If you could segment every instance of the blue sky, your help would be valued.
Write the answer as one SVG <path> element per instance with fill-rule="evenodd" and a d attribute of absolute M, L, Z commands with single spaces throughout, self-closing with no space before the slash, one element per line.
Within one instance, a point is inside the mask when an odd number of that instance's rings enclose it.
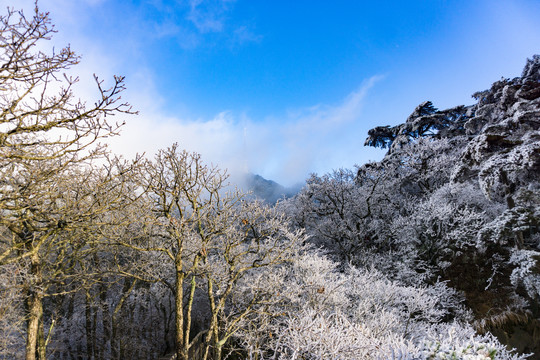
<path fill-rule="evenodd" d="M 49 12 L 58 32 L 52 42 L 57 48 L 68 44 L 84 58 L 75 71 L 82 78 L 77 94 L 90 100 L 94 94 L 91 82 L 93 72 L 108 80 L 113 74 L 126 75 L 128 89 L 123 98 L 131 102 L 141 115 L 128 118 L 122 136 L 111 140 L 112 150 L 130 157 L 139 152 L 150 154 L 175 142 L 190 150 L 200 152 L 207 161 L 229 169 L 234 176 L 248 170 L 287 185 L 303 181 L 310 172 L 324 173 L 338 168 L 380 159 L 384 152 L 362 146 L 367 132 L 373 126 L 402 123 L 420 102 L 431 100 L 438 109 L 473 103 L 470 94 L 487 88 L 501 77 L 519 76 L 527 58 L 540 52 L 540 0 L 496 0 L 367 1 L 147 0 L 39 0 L 40 9 Z M 34 0 L 0 0 L 0 6 L 31 9 Z"/>

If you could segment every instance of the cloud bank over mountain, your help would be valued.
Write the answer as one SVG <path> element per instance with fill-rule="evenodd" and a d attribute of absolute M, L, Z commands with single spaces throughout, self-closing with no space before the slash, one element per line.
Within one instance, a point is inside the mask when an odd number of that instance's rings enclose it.
<path fill-rule="evenodd" d="M 221 112 L 211 119 L 185 119 L 160 114 L 156 106 L 141 99 L 137 104 L 145 103 L 147 107 L 139 108 L 140 115 L 128 119 L 121 136 L 110 141 L 113 151 L 132 157 L 135 153 L 144 151 L 151 155 L 158 149 L 177 141 L 182 148 L 201 153 L 205 161 L 228 169 L 234 179 L 251 171 L 289 186 L 305 180 L 310 173 L 353 164 L 360 159 L 361 147 L 359 141 L 349 141 L 337 149 L 334 140 L 349 137 L 351 133 L 360 137 L 365 134 L 369 125 L 361 122 L 364 100 L 368 92 L 382 77 L 376 76 L 369 79 L 337 105 L 318 104 L 309 108 L 292 110 L 281 117 L 270 118 L 263 121 L 257 121 L 244 114 L 236 114 L 231 111 Z M 145 94 L 146 98 L 156 98 L 158 94 Z M 370 151 L 370 156 L 376 156 L 378 151 Z"/>

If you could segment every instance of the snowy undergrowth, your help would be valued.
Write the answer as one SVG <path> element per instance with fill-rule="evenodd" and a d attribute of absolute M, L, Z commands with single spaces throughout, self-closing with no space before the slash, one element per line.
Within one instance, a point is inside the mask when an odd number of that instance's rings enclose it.
<path fill-rule="evenodd" d="M 344 269 L 321 254 L 310 253 L 300 256 L 290 267 L 278 269 L 267 277 L 267 285 L 279 290 L 279 301 L 275 302 L 256 318 L 250 318 L 250 325 L 238 334 L 238 339 L 247 351 L 250 359 L 446 359 L 524 359 L 524 356 L 513 355 L 491 335 L 478 336 L 467 322 L 468 314 L 461 304 L 459 295 L 443 282 L 430 286 L 416 287 L 402 285 L 374 269 L 368 270 L 351 267 Z M 449 324 L 442 320 L 451 312 L 455 318 Z M 254 280 L 246 278 L 245 287 Z"/>

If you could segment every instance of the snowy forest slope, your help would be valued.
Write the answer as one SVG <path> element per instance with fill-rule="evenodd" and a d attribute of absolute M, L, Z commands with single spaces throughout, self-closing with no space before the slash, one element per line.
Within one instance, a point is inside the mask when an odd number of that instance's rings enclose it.
<path fill-rule="evenodd" d="M 403 125 L 372 129 L 366 144 L 390 149 L 382 161 L 310 178 L 299 194 L 270 207 L 229 186 L 227 171 L 206 164 L 199 154 L 187 152 L 175 144 L 159 151 L 151 158 L 122 159 L 98 143 L 102 139 L 117 136 L 122 125 L 111 122 L 113 114 L 134 114 L 130 105 L 120 101 L 125 79 L 118 75 L 106 82 L 96 78 L 97 101 L 85 103 L 75 96 L 76 79 L 62 75 L 77 65 L 80 58 L 68 47 L 47 52 L 45 44 L 55 32 L 48 15 L 36 7 L 31 15 L 9 9 L 0 21 L 0 359 L 158 359 L 208 360 L 235 359 L 524 359 L 527 351 L 539 356 L 539 297 L 540 143 L 539 138 L 540 56 L 530 59 L 521 78 L 499 81 L 488 91 L 476 93 L 477 105 L 440 111 L 428 102 L 421 104 Z"/>
<path fill-rule="evenodd" d="M 474 93 L 477 104 L 438 111 L 430 101 L 420 104 L 404 123 L 394 126 L 380 126 L 369 131 L 365 145 L 386 148 L 388 152 L 382 161 L 363 165 L 354 170 L 342 169 L 321 176 L 313 175 L 297 198 L 281 205 L 294 217 L 297 226 L 307 229 L 313 243 L 321 247 L 339 263 L 377 269 L 393 279 L 413 286 L 429 286 L 441 280 L 464 296 L 464 304 L 472 310 L 472 324 L 479 333 L 493 332 L 504 343 L 523 352 L 533 352 L 540 357 L 540 223 L 540 56 L 536 55 L 527 61 L 521 77 L 496 81 L 489 90 Z"/>

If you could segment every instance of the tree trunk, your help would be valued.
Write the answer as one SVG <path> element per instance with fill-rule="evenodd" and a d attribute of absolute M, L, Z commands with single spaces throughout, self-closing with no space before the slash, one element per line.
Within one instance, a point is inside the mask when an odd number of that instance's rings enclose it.
<path fill-rule="evenodd" d="M 210 308 L 211 313 L 212 315 L 209 329 L 206 338 L 206 346 L 204 355 L 202 360 L 207 360 L 211 354 L 210 350 L 215 344 L 216 334 L 217 330 L 217 314 L 215 300 L 213 292 L 213 282 L 211 279 L 207 279 L 208 283 L 207 284 L 207 292 Z M 220 358 L 215 357 L 216 360 Z M 215 345 L 214 348 L 215 351 Z"/>
<path fill-rule="evenodd" d="M 98 312 L 96 308 L 94 308 L 92 312 L 92 337 L 91 335 L 92 343 L 92 350 L 94 355 L 94 359 L 96 360 L 100 360 L 100 355 L 99 350 L 97 344 L 97 322 Z"/>
<path fill-rule="evenodd" d="M 65 321 L 72 321 L 74 318 L 74 308 L 75 308 L 74 304 L 76 295 L 72 296 L 63 296 L 59 306 L 58 313 L 64 309 L 64 303 L 67 302 L 66 313 L 64 317 Z M 64 348 L 62 351 L 62 356 L 74 358 L 73 354 L 77 352 L 73 347 L 72 338 L 68 336 L 64 336 Z"/>
<path fill-rule="evenodd" d="M 122 295 L 119 301 L 115 307 L 112 316 L 112 323 L 111 346 L 112 359 L 121 359 L 121 347 L 122 342 L 119 338 L 118 331 L 119 324 L 118 323 L 118 317 L 123 307 L 125 301 L 128 297 L 135 285 L 138 280 L 132 280 L 128 278 L 124 280 L 124 283 L 122 291 Z"/>
<path fill-rule="evenodd" d="M 175 318 L 176 318 L 175 322 L 176 326 L 175 343 L 177 359 L 189 360 L 188 353 L 184 337 L 184 327 L 183 304 L 183 287 L 184 275 L 181 268 L 181 262 L 179 267 L 177 264 L 176 278 L 175 289 Z"/>
<path fill-rule="evenodd" d="M 111 354 L 110 351 L 110 347 L 112 335 L 112 324 L 110 308 L 108 303 L 107 294 L 107 287 L 102 282 L 100 285 L 100 305 L 102 308 L 102 318 L 103 334 L 103 338 L 101 342 L 101 354 L 100 359 L 110 358 Z"/>
<path fill-rule="evenodd" d="M 43 296 L 42 289 L 39 288 L 42 283 L 42 269 L 41 264 L 37 255 L 33 255 L 31 259 L 31 269 L 30 267 L 31 283 L 27 295 L 28 317 L 27 330 L 26 353 L 25 360 L 45 360 L 46 351 L 43 336 Z"/>
<path fill-rule="evenodd" d="M 86 355 L 88 359 L 92 359 L 94 354 L 93 353 L 93 334 L 92 327 L 93 329 L 92 322 L 92 308 L 90 290 L 91 289 L 87 289 L 85 293 L 85 316 L 86 348 Z"/>
<path fill-rule="evenodd" d="M 187 301 L 186 318 L 186 323 L 185 336 L 184 334 L 186 352 L 189 353 L 190 347 L 190 337 L 192 317 L 191 316 L 196 286 L 196 282 L 195 275 L 192 275 L 190 286 L 190 288 L 189 297 Z"/>
<path fill-rule="evenodd" d="M 26 360 L 35 360 L 40 359 L 41 352 L 38 351 L 38 345 L 40 328 L 42 327 L 42 318 L 43 314 L 42 297 L 34 291 L 30 291 L 32 292 L 29 296 L 28 301 L 28 305 L 29 317 L 27 327 L 26 356 Z"/>

